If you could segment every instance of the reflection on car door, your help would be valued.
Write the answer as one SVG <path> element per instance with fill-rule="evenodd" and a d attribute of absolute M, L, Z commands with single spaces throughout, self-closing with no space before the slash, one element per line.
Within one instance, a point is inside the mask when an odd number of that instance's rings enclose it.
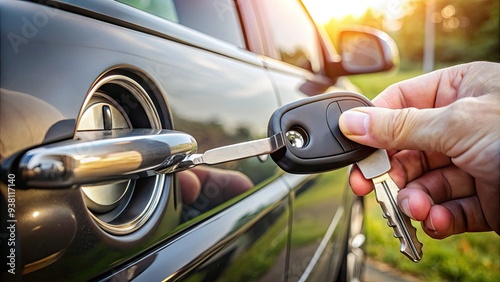
<path fill-rule="evenodd" d="M 296 281 L 306 279 L 313 281 L 334 281 L 335 266 L 339 264 L 340 256 L 342 249 L 344 227 L 342 226 L 344 213 L 342 205 L 346 181 L 346 169 L 336 171 L 317 175 L 292 175 L 288 174 L 283 177 L 292 190 L 292 213 L 289 269 L 287 275 L 289 281 Z M 334 87 L 329 79 L 322 75 L 323 71 L 322 47 L 317 31 L 310 17 L 305 13 L 302 5 L 297 2 L 280 0 L 274 1 L 257 1 L 262 20 L 267 41 L 266 62 L 270 75 L 278 90 L 281 103 L 285 104 L 305 97 L 342 89 Z"/>
<path fill-rule="evenodd" d="M 167 245 L 154 251 L 141 261 L 148 261 L 147 268 L 136 277 L 140 280 L 157 281 L 165 278 L 210 281 L 282 280 L 286 269 L 286 250 L 288 245 L 289 223 L 289 187 L 278 175 L 282 174 L 272 160 L 256 157 L 217 166 L 221 171 L 237 171 L 249 178 L 254 186 L 242 194 L 227 196 L 221 188 L 227 184 L 229 172 L 209 177 L 202 184 L 201 194 L 195 202 L 184 205 L 181 217 L 181 225 L 174 231 L 177 235 L 169 239 Z M 195 1 L 173 1 L 172 7 L 176 9 L 174 14 L 170 11 L 169 17 L 190 28 L 197 34 L 204 45 L 167 50 L 168 56 L 174 58 L 158 67 L 165 90 L 173 119 L 174 129 L 191 134 L 198 142 L 200 152 L 216 147 L 267 136 L 268 119 L 278 106 L 277 95 L 259 56 L 239 48 L 242 41 L 232 39 L 244 37 L 238 22 L 227 23 L 239 17 L 232 1 Z M 204 9 L 199 8 L 193 2 L 203 2 Z M 121 275 L 132 269 L 121 269 Z M 177 192 L 184 187 L 177 186 Z"/>

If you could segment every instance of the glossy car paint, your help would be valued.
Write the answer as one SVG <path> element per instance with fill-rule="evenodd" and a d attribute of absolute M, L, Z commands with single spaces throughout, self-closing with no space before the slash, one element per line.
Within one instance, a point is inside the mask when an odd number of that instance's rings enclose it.
<path fill-rule="evenodd" d="M 114 72 L 132 76 L 143 82 L 161 113 L 162 127 L 186 132 L 199 140 L 200 152 L 213 147 L 265 136 L 269 117 L 279 105 L 307 96 L 309 90 L 317 94 L 345 88 L 330 87 L 326 78 L 318 77 L 299 69 L 236 47 L 177 24 L 147 14 L 117 2 L 105 1 L 58 1 L 43 5 L 31 2 L 3 1 L 1 5 L 1 34 L 9 36 L 1 41 L 1 71 L 2 159 L 28 147 L 73 137 L 79 115 L 92 86 L 103 75 Z M 203 201 L 196 202 L 202 210 L 205 204 L 208 211 L 194 218 L 183 210 L 175 175 L 166 175 L 165 189 L 155 213 L 141 229 L 131 234 L 118 236 L 102 231 L 90 217 L 79 189 L 16 189 L 16 276 L 28 280 L 138 279 L 142 281 L 188 278 L 196 280 L 284 280 L 295 281 L 301 278 L 317 281 L 336 277 L 342 259 L 348 226 L 350 206 L 355 197 L 347 190 L 345 169 L 321 175 L 297 176 L 280 172 L 270 158 L 264 162 L 254 158 L 224 165 L 220 168 L 243 171 L 254 182 L 254 188 L 212 209 Z M 307 234 L 307 223 L 320 226 L 318 234 Z M 1 182 L 2 202 L 7 200 L 7 186 Z M 11 279 L 10 274 L 2 270 L 2 280 Z M 313 208 L 321 212 L 310 213 Z"/>

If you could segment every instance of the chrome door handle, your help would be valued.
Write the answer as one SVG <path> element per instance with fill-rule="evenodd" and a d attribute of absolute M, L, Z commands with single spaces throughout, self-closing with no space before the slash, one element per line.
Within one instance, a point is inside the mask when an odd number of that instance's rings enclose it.
<path fill-rule="evenodd" d="M 172 172 L 185 157 L 197 151 L 197 141 L 191 136 L 181 132 L 159 129 L 117 129 L 101 131 L 85 131 L 77 133 L 76 139 L 64 141 L 43 146 L 28 150 L 14 161 L 2 162 L 2 178 L 8 177 L 8 173 L 16 175 L 16 186 L 20 188 L 64 188 L 84 184 L 89 184 L 118 179 L 127 179 L 164 173 Z"/>

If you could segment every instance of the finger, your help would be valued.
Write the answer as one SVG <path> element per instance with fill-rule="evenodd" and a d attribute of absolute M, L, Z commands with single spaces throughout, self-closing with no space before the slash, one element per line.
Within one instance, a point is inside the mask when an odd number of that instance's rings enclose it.
<path fill-rule="evenodd" d="M 214 198 L 220 199 L 218 201 L 223 201 L 245 192 L 254 186 L 253 182 L 244 174 L 238 171 L 225 170 L 206 166 L 199 166 L 191 169 L 200 180 L 203 191 L 210 194 Z"/>
<path fill-rule="evenodd" d="M 484 215 L 482 211 L 481 204 L 476 196 L 471 196 L 473 197 L 469 197 L 446 202 L 441 205 L 446 208 L 450 211 L 453 216 L 453 223 L 454 224 L 450 225 L 452 230 L 451 234 L 457 234 L 465 232 L 475 232 L 490 231 L 491 229 L 487 223 L 485 219 Z M 436 228 L 437 231 L 439 231 L 439 226 L 440 222 L 436 222 L 432 213 L 431 214 L 431 219 L 433 220 L 433 224 Z M 446 220 L 443 225 L 446 227 Z"/>
<path fill-rule="evenodd" d="M 178 179 L 181 194 L 183 203 L 188 205 L 193 203 L 198 197 L 200 193 L 201 189 L 201 184 L 198 178 L 193 172 L 189 171 L 182 171 L 176 174 L 177 181 Z"/>
<path fill-rule="evenodd" d="M 476 195 L 476 191 L 474 179 L 467 173 L 455 166 L 450 166 L 444 168 L 433 170 L 414 180 L 408 183 L 404 189 L 418 189 L 428 194 L 434 203 L 438 204 L 453 200 Z"/>
<path fill-rule="evenodd" d="M 398 187 L 403 187 L 410 181 L 422 175 L 430 170 L 450 165 L 451 163 L 450 158 L 438 152 L 426 152 L 410 150 L 406 150 L 397 152 L 395 151 L 389 153 L 391 160 L 391 169 L 389 173 L 391 177 Z M 351 170 L 349 179 L 352 190 L 356 195 L 363 196 L 369 193 L 374 189 L 373 181 L 365 179 L 361 172 L 357 166 L 353 166 Z"/>
<path fill-rule="evenodd" d="M 391 161 L 391 169 L 389 173 L 391 177 L 397 185 L 399 187 L 404 187 L 411 181 L 420 177 L 429 171 L 449 166 L 452 164 L 451 159 L 447 156 L 438 152 L 430 152 L 415 150 L 403 150 L 395 153 L 390 157 Z"/>
<path fill-rule="evenodd" d="M 500 73 L 500 64 L 489 62 L 474 62 L 441 69 L 393 84 L 380 93 L 373 101 L 376 106 L 381 107 L 396 109 L 411 107 L 422 108 L 427 108 L 442 107 L 451 103 L 460 98 L 467 97 L 477 97 L 489 93 L 497 92 L 500 87 L 500 82 L 497 78 Z"/>
<path fill-rule="evenodd" d="M 428 235 L 433 238 L 438 239 L 442 239 L 452 235 L 452 233 L 454 222 L 454 217 L 451 211 L 444 207 L 440 205 L 434 205 L 431 209 L 427 218 L 421 223 L 423 231 Z"/>
<path fill-rule="evenodd" d="M 500 236 L 500 220 L 499 216 L 500 212 L 500 185 L 490 185 L 480 181 L 476 180 L 476 189 L 479 201 L 480 201 L 483 212 L 485 216 L 486 220 L 491 228 Z"/>
<path fill-rule="evenodd" d="M 402 150 L 406 149 L 441 152 L 453 158 L 461 155 L 468 149 L 484 140 L 489 140 L 493 138 L 487 138 L 494 130 L 490 117 L 486 118 L 483 122 L 478 124 L 477 114 L 485 105 L 486 99 L 472 98 L 464 98 L 444 108 L 424 109 L 409 108 L 398 110 L 370 107 L 355 108 L 342 113 L 339 120 L 339 127 L 346 137 L 356 142 L 373 147 L 394 150 Z M 471 135 L 471 130 L 476 129 L 478 125 L 482 126 L 477 133 Z M 491 109 L 493 118 L 499 109 Z"/>
<path fill-rule="evenodd" d="M 454 166 L 451 166 L 434 170 L 426 174 L 407 184 L 405 188 L 400 191 L 397 197 L 398 204 L 404 213 L 415 220 L 422 221 L 426 233 L 435 238 L 444 238 L 450 235 L 470 231 L 489 230 L 479 201 L 476 195 L 474 179 L 468 174 Z"/>
<path fill-rule="evenodd" d="M 475 187 L 473 178 L 453 165 L 448 167 L 434 170 L 408 183 L 405 188 L 401 189 L 397 197 L 398 204 L 406 215 L 416 220 L 422 221 L 427 218 L 432 205 L 438 204 L 457 199 L 475 195 Z"/>
<path fill-rule="evenodd" d="M 500 88 L 500 80 L 498 80 L 500 73 L 500 63 L 484 62 L 478 62 L 465 65 L 466 68 L 462 74 L 463 78 L 461 81 L 458 94 L 458 97 L 476 97 L 484 95 L 486 93 L 497 93 Z"/>
<path fill-rule="evenodd" d="M 364 177 L 359 168 L 355 165 L 353 165 L 351 169 L 350 175 L 349 178 L 349 183 L 354 193 L 359 196 L 364 196 L 371 192 L 374 188 L 374 185 L 372 181 L 365 178 Z"/>
<path fill-rule="evenodd" d="M 437 239 L 442 239 L 454 234 L 458 234 L 466 232 L 475 232 L 490 231 L 491 229 L 487 223 L 482 212 L 480 203 L 477 197 L 474 196 L 446 202 L 441 205 L 436 205 L 432 206 L 427 219 L 422 222 L 423 230 L 430 236 Z"/>
<path fill-rule="evenodd" d="M 398 110 L 392 110 L 383 108 L 367 107 L 355 108 L 342 113 L 339 120 L 339 126 L 344 135 L 348 138 L 356 142 L 373 147 L 398 150 L 407 149 L 415 149 L 427 151 L 443 151 L 436 147 L 436 143 L 442 141 L 436 138 L 442 135 L 443 131 L 441 118 L 443 114 L 443 109 L 430 109 L 418 110 L 414 108 L 409 108 Z"/>
<path fill-rule="evenodd" d="M 423 230 L 430 236 L 434 238 L 441 239 L 451 235 L 466 232 L 472 232 L 487 231 L 491 230 L 482 212 L 478 198 L 474 196 L 448 201 L 441 204 L 434 204 L 429 195 L 420 190 L 410 188 L 401 190 L 398 196 L 398 202 L 403 212 L 415 220 L 422 222 Z"/>
<path fill-rule="evenodd" d="M 432 198 L 425 192 L 418 189 L 404 188 L 406 189 L 401 189 L 397 196 L 397 201 L 399 206 L 404 213 L 411 218 L 418 221 L 423 221 L 427 219 L 429 215 L 431 208 L 434 204 Z"/>
<path fill-rule="evenodd" d="M 242 173 L 238 171 L 232 171 L 229 173 L 229 181 L 225 190 L 225 195 L 227 199 L 232 198 L 240 194 L 245 192 L 250 189 L 254 186 L 254 184 L 249 177 Z"/>
<path fill-rule="evenodd" d="M 340 129 L 346 137 L 356 142 L 373 147 L 397 150 L 410 149 L 442 152 L 460 162 L 471 159 L 485 147 L 493 147 L 498 144 L 498 138 L 500 134 L 494 121 L 500 116 L 500 110 L 498 106 L 500 99 L 499 95 L 490 94 L 479 97 L 462 98 L 444 108 L 424 109 L 408 108 L 395 110 L 383 108 L 367 107 L 354 108 L 341 114 L 339 121 Z"/>

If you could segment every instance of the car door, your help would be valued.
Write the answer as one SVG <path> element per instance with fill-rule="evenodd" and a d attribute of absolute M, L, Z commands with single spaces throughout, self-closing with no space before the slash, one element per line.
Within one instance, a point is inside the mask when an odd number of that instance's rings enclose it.
<path fill-rule="evenodd" d="M 307 280 L 316 281 L 332 281 L 339 268 L 343 255 L 349 205 L 346 180 L 347 168 L 336 171 L 313 175 L 295 175 L 287 174 L 283 177 L 292 190 L 292 208 L 290 258 L 287 276 L 289 281 Z M 325 75 L 325 56 L 330 55 L 324 47 L 330 42 L 323 42 L 318 30 L 300 2 L 280 0 L 272 1 L 257 0 L 253 2 L 260 14 L 261 25 L 265 40 L 263 51 L 266 66 L 279 94 L 280 104 L 286 104 L 310 96 L 337 91 L 346 91 L 346 86 L 341 79 L 333 80 Z"/>
<path fill-rule="evenodd" d="M 266 136 L 268 118 L 278 106 L 277 96 L 260 56 L 246 50 L 236 8 L 233 1 L 174 1 L 155 12 L 167 11 L 160 16 L 151 14 L 149 7 L 110 1 L 59 1 L 48 6 L 31 2 L 13 1 L 2 3 L 2 34 L 14 32 L 22 35 L 26 24 L 23 20 L 47 16 L 47 21 L 29 41 L 13 48 L 9 41 L 2 41 L 2 81 L 2 102 L 19 105 L 19 100 L 36 101 L 45 108 L 19 110 L 27 119 L 8 118 L 17 126 L 26 120 L 35 129 L 42 121 L 43 113 L 55 112 L 36 135 L 36 140 L 28 145 L 12 142 L 12 151 L 2 151 L 7 157 L 30 146 L 73 144 L 82 134 L 142 128 L 173 129 L 188 133 L 196 139 L 200 152 L 216 147 Z M 117 196 L 118 205 L 90 206 L 102 198 L 93 194 L 97 185 L 106 189 L 121 186 L 121 181 L 102 179 L 100 184 L 89 183 L 85 192 L 79 184 L 70 189 L 22 187 L 20 178 L 16 195 L 18 226 L 16 237 L 17 272 L 25 280 L 50 280 L 133 279 L 148 281 L 183 278 L 197 280 L 281 280 L 285 272 L 289 229 L 289 189 L 272 159 L 256 157 L 219 166 L 203 180 L 201 193 L 194 202 L 185 203 L 181 175 L 137 176 L 125 180 L 126 184 L 141 182 L 126 199 Z M 114 162 L 98 169 L 102 173 L 115 170 Z M 80 154 L 94 152 L 90 146 L 78 148 Z M 7 186 L 2 182 L 2 202 L 6 202 Z M 106 126 L 101 115 L 113 113 Z M 245 185 L 231 182 L 234 178 L 244 178 Z M 2 279 L 10 277 L 8 272 L 2 272 Z M 98 158 L 86 158 L 90 163 Z M 138 220 L 127 215 L 139 215 Z M 142 5 L 146 1 L 134 1 Z M 2 169 L 18 169 L 14 166 Z M 148 1 L 152 5 L 160 2 Z"/>
<path fill-rule="evenodd" d="M 167 243 L 165 247 L 149 255 L 155 259 L 138 278 L 147 281 L 169 278 L 173 279 L 233 281 L 282 279 L 286 266 L 285 260 L 288 235 L 289 203 L 289 188 L 280 178 L 276 166 L 271 159 L 256 157 L 216 166 L 223 173 L 211 175 L 202 185 L 201 193 L 197 199 L 183 207 L 181 231 Z M 259 138 L 266 137 L 268 118 L 278 106 L 276 94 L 259 57 L 247 51 L 236 7 L 233 1 L 185 1 L 172 1 L 179 23 L 191 29 L 201 37 L 208 37 L 215 42 L 225 41 L 233 53 L 216 54 L 210 51 L 211 46 L 205 45 L 190 52 L 190 62 L 186 64 L 180 61 L 175 63 L 176 67 L 165 80 L 165 86 L 173 116 L 174 129 L 193 135 L 198 142 L 200 152 L 216 147 Z M 234 170 L 251 180 L 251 187 L 231 186 L 231 175 Z M 240 190 L 241 195 L 226 193 L 229 189 Z"/>
<path fill-rule="evenodd" d="M 348 219 L 344 200 L 352 198 L 344 191 L 346 170 L 318 175 L 298 176 L 284 173 L 265 155 L 209 168 L 197 168 L 174 174 L 139 174 L 131 164 L 142 164 L 140 149 L 160 155 L 169 150 L 155 150 L 157 142 L 145 142 L 141 148 L 130 147 L 137 140 L 155 141 L 150 135 L 159 133 L 169 135 L 173 129 L 189 134 L 195 138 L 200 152 L 216 147 L 267 136 L 268 117 L 281 105 L 311 95 L 344 89 L 324 75 L 323 57 L 326 53 L 321 43 L 303 49 L 285 50 L 288 24 L 307 31 L 296 38 L 312 44 L 320 39 L 300 4 L 277 1 L 186 0 L 180 1 L 140 1 L 60 0 L 47 2 L 23 1 L 2 1 L 1 31 L 9 40 L 1 40 L 2 76 L 1 94 L 3 122 L 9 133 L 0 135 L 3 181 L 0 185 L 2 206 L 11 198 L 8 185 L 10 177 L 25 168 L 16 167 L 27 151 L 33 153 L 70 146 L 83 163 L 99 162 L 103 156 L 108 162 L 87 173 L 104 176 L 122 166 L 131 170 L 117 178 L 89 178 L 93 183 L 82 182 L 56 189 L 60 164 L 49 156 L 48 162 L 34 168 L 31 175 L 16 174 L 16 223 L 15 240 L 16 270 L 23 280 L 129 280 L 148 281 L 185 279 L 194 281 L 303 280 L 323 280 L 331 278 L 337 268 L 347 228 L 343 225 Z M 95 155 L 96 150 L 123 131 L 136 134 L 114 144 L 112 154 Z M 186 191 L 194 191 L 195 184 L 187 182 L 185 176 L 198 178 L 200 192 L 188 202 Z M 6 213 L 2 210 L 2 232 L 6 233 Z M 42 187 L 36 185 L 54 176 L 56 180 Z M 33 175 L 35 180 L 33 187 L 22 182 Z M 105 197 L 110 188 L 114 192 L 111 202 Z M 173 142 L 171 150 L 187 145 Z M 10 274 L 2 269 L 2 279 L 8 279 Z"/>
<path fill-rule="evenodd" d="M 136 278 L 147 281 L 165 279 L 223 280 L 282 279 L 285 271 L 289 216 L 289 188 L 279 176 L 277 168 L 270 158 L 260 158 L 256 157 L 217 166 L 216 171 L 203 180 L 200 194 L 193 203 L 182 203 L 181 224 L 164 246 L 131 264 L 135 266 L 147 261 L 147 267 Z M 190 1 L 171 1 L 175 13 L 173 17 L 179 24 L 188 28 L 194 35 L 204 39 L 205 44 L 196 46 L 185 46 L 187 57 L 171 55 L 172 59 L 159 66 L 166 75 L 160 78 L 165 90 L 175 129 L 192 135 L 198 142 L 200 152 L 216 147 L 259 138 L 266 137 L 268 118 L 278 106 L 276 93 L 259 57 L 245 50 L 245 44 L 237 10 L 233 1 Z M 245 176 L 252 183 L 249 187 L 231 186 L 232 177 Z M 181 174 L 177 174 L 176 190 L 182 192 Z M 211 41 L 216 46 L 225 46 L 221 51 L 214 51 Z M 118 276 L 128 272 L 132 268 L 126 267 L 119 272 Z M 133 1 L 121 1 L 133 5 Z M 202 173 L 214 171 L 202 169 Z M 197 167 L 189 172 L 197 172 Z"/>

